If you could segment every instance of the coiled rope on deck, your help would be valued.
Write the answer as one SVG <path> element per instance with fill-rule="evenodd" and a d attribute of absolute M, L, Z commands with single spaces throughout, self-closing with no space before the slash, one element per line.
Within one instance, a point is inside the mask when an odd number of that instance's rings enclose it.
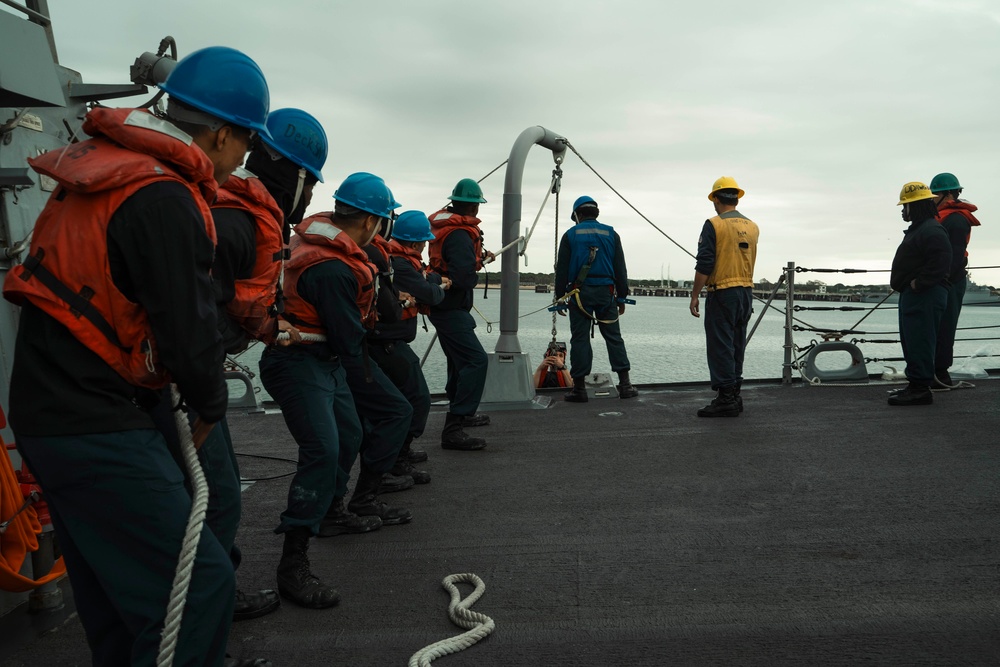
<path fill-rule="evenodd" d="M 175 652 L 194 563 L 208 504 L 208 485 L 199 461 L 190 426 L 185 411 L 177 410 L 174 415 L 181 443 L 182 454 L 191 482 L 193 492 L 192 505 L 170 594 L 160 647 L 156 662 L 157 667 L 168 667 L 173 664 Z M 172 405 L 179 405 L 181 399 L 176 385 L 171 385 Z"/>
<path fill-rule="evenodd" d="M 468 609 L 485 593 L 485 584 L 477 575 L 470 573 L 448 575 L 443 579 L 442 586 L 449 592 L 451 599 L 448 609 L 449 618 L 453 623 L 468 630 L 462 634 L 431 644 L 416 652 L 409 660 L 408 667 L 429 667 L 432 661 L 436 658 L 466 649 L 488 636 L 495 628 L 494 621 L 488 616 Z M 454 583 L 468 583 L 475 586 L 475 590 L 462 601 L 460 592 Z"/>

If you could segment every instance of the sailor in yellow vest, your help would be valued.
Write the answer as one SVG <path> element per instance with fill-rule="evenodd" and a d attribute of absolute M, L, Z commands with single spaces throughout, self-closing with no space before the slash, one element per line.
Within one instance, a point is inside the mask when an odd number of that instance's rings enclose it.
<path fill-rule="evenodd" d="M 699 417 L 736 417 L 743 409 L 740 393 L 747 327 L 752 311 L 753 276 L 759 232 L 757 224 L 746 218 L 736 210 L 738 200 L 745 194 L 733 178 L 724 176 L 716 180 L 708 197 L 713 203 L 717 215 L 705 222 L 698 243 L 696 270 L 689 311 L 693 316 L 700 317 L 699 294 L 704 287 L 708 291 L 705 301 L 705 322 L 707 356 L 712 388 L 718 391 L 717 397 L 707 406 L 697 411 Z"/>

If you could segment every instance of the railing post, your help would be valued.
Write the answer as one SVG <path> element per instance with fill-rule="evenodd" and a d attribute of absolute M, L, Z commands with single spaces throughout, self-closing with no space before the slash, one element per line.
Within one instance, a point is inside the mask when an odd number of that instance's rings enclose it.
<path fill-rule="evenodd" d="M 794 286 L 795 262 L 788 262 L 786 270 L 786 287 L 785 330 L 784 355 L 782 369 L 782 384 L 791 384 L 792 380 L 792 360 L 794 347 L 792 323 L 794 300 Z"/>

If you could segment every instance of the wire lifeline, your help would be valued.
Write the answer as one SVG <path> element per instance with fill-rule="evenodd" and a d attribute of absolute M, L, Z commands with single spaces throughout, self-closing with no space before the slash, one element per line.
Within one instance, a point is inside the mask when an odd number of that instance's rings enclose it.
<path fill-rule="evenodd" d="M 680 249 L 694 259 L 698 258 L 693 254 L 683 246 L 667 234 L 642 213 L 617 190 L 599 173 L 589 163 L 569 141 L 565 140 L 566 145 L 600 180 L 631 208 L 644 220 Z"/>
<path fill-rule="evenodd" d="M 190 426 L 185 412 L 179 410 L 175 412 L 176 424 L 180 438 L 183 457 L 190 479 L 193 493 L 191 509 L 170 594 L 159 651 L 156 662 L 157 667 L 168 667 L 173 664 L 178 637 L 195 559 L 208 505 L 208 484 L 198 458 Z M 178 405 L 181 399 L 177 386 L 171 384 L 172 403 Z"/>
<path fill-rule="evenodd" d="M 413 654 L 408 663 L 408 667 L 429 667 L 433 659 L 469 648 L 492 633 L 496 625 L 491 617 L 468 609 L 485 593 L 485 583 L 474 573 L 450 574 L 442 580 L 442 585 L 449 593 L 451 597 L 448 609 L 449 619 L 459 627 L 467 628 L 466 632 L 456 636 L 442 640 L 427 646 Z M 465 600 L 461 600 L 461 595 L 454 583 L 468 583 L 474 585 L 475 589 Z"/>

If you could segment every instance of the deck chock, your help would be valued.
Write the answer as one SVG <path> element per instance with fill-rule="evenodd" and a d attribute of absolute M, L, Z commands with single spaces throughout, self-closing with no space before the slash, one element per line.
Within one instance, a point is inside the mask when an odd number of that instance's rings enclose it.
<path fill-rule="evenodd" d="M 611 379 L 610 373 L 593 373 L 585 377 L 585 384 L 589 398 L 599 399 L 600 398 L 618 398 L 619 394 Z"/>
<path fill-rule="evenodd" d="M 251 379 L 246 373 L 240 370 L 224 372 L 224 378 L 227 382 L 232 381 L 241 382 L 244 386 L 244 394 L 237 396 L 230 392 L 230 396 L 228 404 L 228 409 L 244 409 L 250 413 L 263 412 L 261 404 Z"/>
<path fill-rule="evenodd" d="M 840 381 L 869 382 L 869 376 L 864 357 L 859 348 L 851 342 L 839 341 L 826 341 L 818 343 L 809 350 L 803 362 L 802 373 L 806 380 L 812 383 L 819 382 L 835 382 Z M 841 369 L 824 370 L 817 368 L 815 361 L 819 354 L 832 351 L 845 351 L 849 353 L 851 360 L 850 365 Z"/>

